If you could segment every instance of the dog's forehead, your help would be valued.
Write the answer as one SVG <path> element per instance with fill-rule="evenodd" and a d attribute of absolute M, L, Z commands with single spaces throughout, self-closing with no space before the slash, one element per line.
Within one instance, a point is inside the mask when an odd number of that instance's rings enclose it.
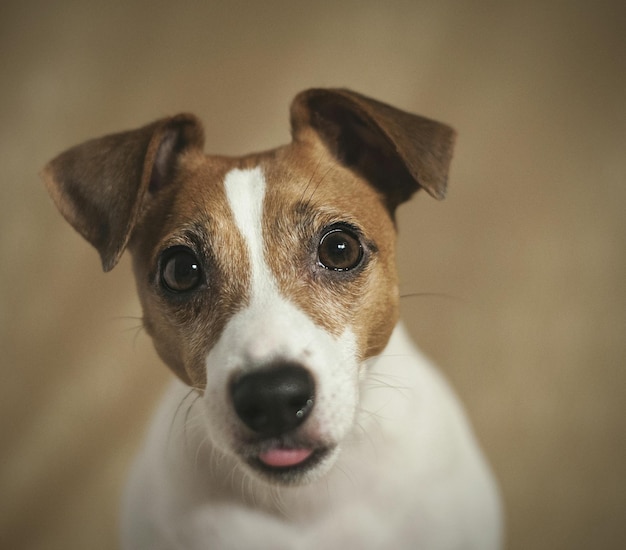
<path fill-rule="evenodd" d="M 291 145 L 264 153 L 237 158 L 203 156 L 201 160 L 194 159 L 184 165 L 180 175 L 182 185 L 175 199 L 167 231 L 176 230 L 176 224 L 207 224 L 224 230 L 225 226 L 233 223 L 232 208 L 234 202 L 256 199 L 262 206 L 262 215 L 266 230 L 270 230 L 273 222 L 285 226 L 287 220 L 295 221 L 307 216 L 318 216 L 351 222 L 372 234 L 381 234 L 381 225 L 388 229 L 393 223 L 380 194 L 362 179 L 340 164 L 324 149 L 316 149 Z M 258 193 L 231 175 L 254 170 L 263 181 L 263 194 Z M 232 188 L 230 202 L 226 195 L 226 185 L 229 175 Z"/>

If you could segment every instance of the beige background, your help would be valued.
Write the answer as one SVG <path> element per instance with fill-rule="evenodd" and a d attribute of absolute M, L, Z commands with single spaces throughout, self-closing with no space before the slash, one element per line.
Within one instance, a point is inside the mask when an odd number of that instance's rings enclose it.
<path fill-rule="evenodd" d="M 460 132 L 447 200 L 439 204 L 424 194 L 400 210 L 402 292 L 438 294 L 403 300 L 403 312 L 422 347 L 435 358 L 460 393 L 499 478 L 507 507 L 509 549 L 618 549 L 626 546 L 626 452 L 624 399 L 626 395 L 626 22 L 623 2 L 374 2 L 360 1 L 170 2 L 22 1 L 2 2 L 0 17 L 0 547 L 10 549 L 114 549 L 117 504 L 125 472 L 150 411 L 169 375 L 139 328 L 140 315 L 127 258 L 110 275 L 101 274 L 97 254 L 64 223 L 46 195 L 37 174 L 44 162 L 65 148 L 87 138 L 143 124 L 155 118 L 183 110 L 195 112 L 206 122 L 207 151 L 233 154 L 271 147 L 288 140 L 287 106 L 294 93 L 309 86 L 347 86 L 403 108 L 449 122 Z"/>

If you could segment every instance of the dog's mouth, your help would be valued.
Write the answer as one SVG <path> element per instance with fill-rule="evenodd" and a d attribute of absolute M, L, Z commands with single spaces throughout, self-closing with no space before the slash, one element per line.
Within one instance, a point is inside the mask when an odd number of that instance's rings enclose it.
<path fill-rule="evenodd" d="M 297 483 L 302 480 L 305 475 L 315 469 L 331 452 L 331 447 L 317 447 L 290 445 L 279 444 L 265 448 L 254 454 L 249 454 L 247 461 L 252 468 L 275 481 L 283 483 Z"/>

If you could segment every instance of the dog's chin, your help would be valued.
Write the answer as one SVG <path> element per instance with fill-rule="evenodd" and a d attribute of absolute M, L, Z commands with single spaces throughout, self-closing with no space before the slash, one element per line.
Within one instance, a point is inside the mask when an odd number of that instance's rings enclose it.
<path fill-rule="evenodd" d="M 315 447 L 274 445 L 268 448 L 256 449 L 245 453 L 244 461 L 253 474 L 274 485 L 304 485 L 310 483 L 323 476 L 330 469 L 336 458 L 338 451 L 337 446 L 319 446 Z"/>

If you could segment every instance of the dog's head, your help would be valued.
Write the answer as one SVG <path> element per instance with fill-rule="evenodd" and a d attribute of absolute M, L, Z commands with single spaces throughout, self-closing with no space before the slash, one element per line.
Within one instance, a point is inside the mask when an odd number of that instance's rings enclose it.
<path fill-rule="evenodd" d="M 395 109 L 350 91 L 315 89 L 298 94 L 291 107 L 292 143 L 269 152 L 237 158 L 206 156 L 203 152 L 203 130 L 193 115 L 178 115 L 135 130 L 92 140 L 66 151 L 49 163 L 43 173 L 49 191 L 65 218 L 99 251 L 106 272 L 114 267 L 125 248 L 130 248 L 147 330 L 164 362 L 186 383 L 204 395 L 207 428 L 213 444 L 266 478 L 285 483 L 305 481 L 326 470 L 353 425 L 364 361 L 383 351 L 398 317 L 394 215 L 396 207 L 421 187 L 438 199 L 443 197 L 455 133 L 448 126 Z"/>

